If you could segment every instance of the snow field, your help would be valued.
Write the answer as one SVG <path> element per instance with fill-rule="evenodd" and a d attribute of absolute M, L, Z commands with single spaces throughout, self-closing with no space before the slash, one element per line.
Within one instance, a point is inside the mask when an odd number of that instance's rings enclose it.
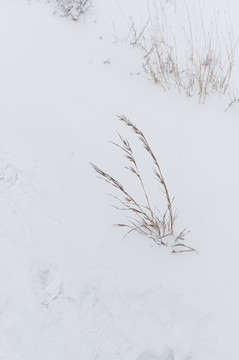
<path fill-rule="evenodd" d="M 52 359 L 87 360 L 211 360 L 239 359 L 237 346 L 238 302 L 237 276 L 238 272 L 237 250 L 238 186 L 238 110 L 236 106 L 223 113 L 228 103 L 227 98 L 214 96 L 203 106 L 199 106 L 196 98 L 188 98 L 173 91 L 166 93 L 149 81 L 143 71 L 139 52 L 120 40 L 126 35 L 128 16 L 143 17 L 146 10 L 144 1 L 99 2 L 77 23 L 52 14 L 52 6 L 39 2 L 12 1 L 2 0 L 0 7 L 0 93 L 1 97 L 0 118 L 0 268 L 0 360 Z M 137 193 L 137 189 L 122 169 L 123 163 L 120 155 L 106 140 L 116 140 L 116 128 L 132 140 L 130 134 L 117 123 L 116 114 L 125 114 L 143 130 L 158 157 L 178 214 L 177 225 L 179 229 L 186 226 L 191 230 L 187 241 L 198 250 L 198 254 L 184 254 L 175 256 L 135 234 L 122 241 L 124 233 L 110 225 L 121 220 L 123 216 L 109 207 L 110 199 L 106 195 L 111 189 L 96 179 L 89 165 L 90 160 L 113 174 Z M 233 25 L 237 26 L 236 15 L 237 5 L 230 2 Z M 207 5 L 221 10 L 226 6 L 224 1 L 212 2 Z M 150 168 L 145 158 L 141 157 L 146 170 Z M 151 194 L 158 198 L 157 187 Z M 151 179 L 147 171 L 146 178 L 150 186 Z M 177 1 L 177 11 L 180 11 L 181 1 Z M 165 6 L 174 6 L 173 2 L 165 2 Z M 233 82 L 238 78 L 235 70 Z"/>

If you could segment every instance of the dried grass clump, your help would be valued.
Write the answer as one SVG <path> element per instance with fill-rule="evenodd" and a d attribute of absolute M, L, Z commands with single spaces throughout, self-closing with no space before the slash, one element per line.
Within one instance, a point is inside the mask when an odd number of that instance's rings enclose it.
<path fill-rule="evenodd" d="M 73 21 L 77 21 L 80 17 L 82 15 L 93 6 L 92 1 L 93 0 L 55 0 L 56 6 L 58 10 L 62 16 L 71 17 Z"/>
<path fill-rule="evenodd" d="M 102 179 L 118 190 L 119 196 L 112 195 L 114 199 L 118 202 L 118 206 L 114 206 L 117 210 L 127 212 L 127 222 L 115 225 L 127 228 L 128 230 L 125 237 L 134 231 L 151 239 L 158 245 L 166 246 L 170 247 L 173 253 L 196 251 L 192 248 L 185 244 L 186 229 L 182 230 L 176 237 L 175 232 L 175 216 L 172 207 L 172 203 L 165 180 L 158 162 L 147 140 L 142 132 L 128 119 L 124 116 L 119 116 L 119 120 L 132 130 L 140 141 L 153 163 L 153 170 L 155 177 L 159 184 L 163 195 L 166 201 L 166 207 L 163 213 L 160 213 L 159 210 L 153 207 L 146 188 L 133 151 L 131 146 L 128 140 L 124 138 L 119 134 L 120 144 L 112 142 L 112 144 L 121 149 L 126 158 L 129 163 L 124 167 L 132 174 L 136 177 L 143 193 L 145 203 L 141 204 L 135 197 L 131 195 L 121 183 L 113 177 L 95 165 L 91 164 L 93 168 L 99 176 Z"/>
<path fill-rule="evenodd" d="M 174 23 L 174 30 L 170 25 L 163 6 L 159 10 L 155 2 L 153 2 L 153 7 L 148 6 L 148 20 L 145 25 L 138 29 L 133 20 L 130 20 L 130 41 L 131 45 L 139 47 L 142 51 L 143 57 L 143 67 L 156 84 L 160 85 L 164 91 L 173 87 L 189 96 L 197 95 L 199 99 L 199 103 L 204 103 L 208 95 L 216 92 L 224 94 L 227 90 L 230 82 L 238 40 L 234 38 L 233 31 L 229 28 L 226 35 L 219 31 L 216 17 L 211 23 L 209 27 L 205 25 L 202 14 L 198 11 L 199 16 L 195 17 L 191 16 L 187 8 L 187 18 L 184 23 L 179 25 L 179 29 Z M 178 19 L 177 14 L 174 14 L 173 21 L 177 23 Z M 182 44 L 179 50 L 177 44 Z"/>

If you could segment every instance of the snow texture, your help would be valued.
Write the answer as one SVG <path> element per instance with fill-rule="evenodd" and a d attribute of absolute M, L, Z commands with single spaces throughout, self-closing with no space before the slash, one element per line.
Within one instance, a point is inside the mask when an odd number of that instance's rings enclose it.
<path fill-rule="evenodd" d="M 238 338 L 238 242 L 239 184 L 238 106 L 231 107 L 224 113 L 229 101 L 227 95 L 212 95 L 204 105 L 199 105 L 196 97 L 190 98 L 173 90 L 165 92 L 150 80 L 142 68 L 142 54 L 126 42 L 130 15 L 140 23 L 147 15 L 147 5 L 145 0 L 118 1 L 108 0 L 94 1 L 94 5 L 75 22 L 54 12 L 52 5 L 43 1 L 1 0 L 0 7 L 0 266 L 0 360 L 204 360 L 239 360 Z M 124 114 L 142 129 L 158 158 L 178 215 L 176 225 L 179 230 L 185 227 L 191 230 L 186 240 L 199 252 L 174 255 L 137 234 L 132 234 L 122 242 L 124 232 L 110 225 L 123 220 L 123 215 L 110 207 L 109 186 L 97 180 L 88 162 L 94 162 L 117 178 L 138 194 L 133 179 L 127 177 L 121 155 L 107 140 L 117 140 L 116 128 L 131 140 L 131 134 L 116 119 L 116 114 Z M 208 14 L 214 9 L 221 14 L 230 9 L 233 30 L 238 33 L 238 4 L 233 1 L 211 1 L 202 2 L 202 10 Z M 182 13 L 185 4 L 180 0 L 162 1 L 165 11 Z M 146 180 L 150 184 L 150 166 L 142 154 Z M 236 85 L 238 78 L 237 57 L 231 81 Z M 158 190 L 151 187 L 151 192 L 157 204 Z M 140 146 L 135 154 L 141 156 Z"/>

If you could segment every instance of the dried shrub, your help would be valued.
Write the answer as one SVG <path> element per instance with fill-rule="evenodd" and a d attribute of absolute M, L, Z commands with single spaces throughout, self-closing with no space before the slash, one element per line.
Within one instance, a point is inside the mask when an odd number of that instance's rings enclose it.
<path fill-rule="evenodd" d="M 62 16 L 71 17 L 73 21 L 77 21 L 80 17 L 82 15 L 87 11 L 93 6 L 92 1 L 93 0 L 55 0 L 56 7 Z"/>

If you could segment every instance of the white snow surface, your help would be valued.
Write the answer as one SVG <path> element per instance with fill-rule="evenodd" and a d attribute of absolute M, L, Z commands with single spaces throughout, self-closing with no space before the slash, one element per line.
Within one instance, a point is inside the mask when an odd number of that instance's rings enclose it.
<path fill-rule="evenodd" d="M 127 36 L 129 16 L 140 19 L 146 15 L 146 0 L 94 0 L 94 7 L 76 22 L 55 14 L 51 5 L 43 2 L 20 0 L 0 0 L 0 282 L 0 360 L 234 360 L 239 360 L 238 335 L 239 314 L 238 263 L 239 169 L 238 116 L 239 106 L 235 106 L 224 112 L 229 102 L 227 96 L 212 95 L 204 105 L 199 105 L 196 98 L 188 98 L 172 90 L 165 93 L 149 79 L 142 68 L 142 58 L 138 49 L 133 48 L 123 39 Z M 110 225 L 124 220 L 124 215 L 109 206 L 111 200 L 106 194 L 112 190 L 97 179 L 88 162 L 92 162 L 134 188 L 134 181 L 124 172 L 121 154 L 107 140 L 117 140 L 116 128 L 131 139 L 131 134 L 116 119 L 117 114 L 124 114 L 142 129 L 158 158 L 178 215 L 176 226 L 180 230 L 186 227 L 191 230 L 186 241 L 199 252 L 176 254 L 134 233 L 122 241 L 125 232 Z M 202 1 L 204 9 L 230 10 L 232 24 L 238 33 L 238 5 L 236 1 Z M 167 11 L 179 11 L 184 4 L 182 0 L 162 1 Z M 233 82 L 238 79 L 238 63 L 236 61 Z M 146 160 L 142 157 L 146 171 L 150 170 Z M 157 198 L 159 192 L 155 189 L 153 195 Z"/>

